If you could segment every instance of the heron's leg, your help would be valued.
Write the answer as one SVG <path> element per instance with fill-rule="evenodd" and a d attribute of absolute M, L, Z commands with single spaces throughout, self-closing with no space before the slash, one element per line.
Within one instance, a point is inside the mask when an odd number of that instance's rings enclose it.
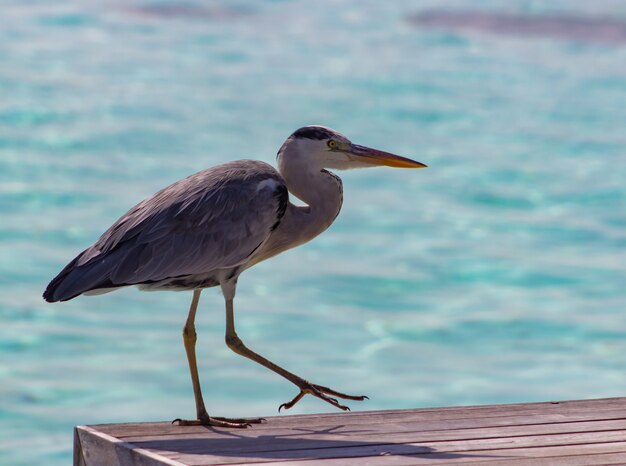
<path fill-rule="evenodd" d="M 174 421 L 181 425 L 209 425 L 221 427 L 228 427 L 243 428 L 247 427 L 252 423 L 259 423 L 263 421 L 262 419 L 232 419 L 217 417 L 211 417 L 207 412 L 204 403 L 199 380 L 196 357 L 195 347 L 197 339 L 195 328 L 195 316 L 201 292 L 201 288 L 193 291 L 193 297 L 186 323 L 183 329 L 183 340 L 188 361 L 192 382 L 196 406 L 197 416 L 197 420 L 186 420 L 178 419 Z"/>
<path fill-rule="evenodd" d="M 290 401 L 281 405 L 279 411 L 283 408 L 288 409 L 294 406 L 304 395 L 309 394 L 319 398 L 342 410 L 349 410 L 349 408 L 339 403 L 334 397 L 361 401 L 368 398 L 365 396 L 354 396 L 335 391 L 327 387 L 313 384 L 302 378 L 286 370 L 246 347 L 235 331 L 233 301 L 234 291 L 230 297 L 225 290 L 226 308 L 226 335 L 225 339 L 227 344 L 231 350 L 264 366 L 280 375 L 293 383 L 300 388 L 300 392 Z"/>

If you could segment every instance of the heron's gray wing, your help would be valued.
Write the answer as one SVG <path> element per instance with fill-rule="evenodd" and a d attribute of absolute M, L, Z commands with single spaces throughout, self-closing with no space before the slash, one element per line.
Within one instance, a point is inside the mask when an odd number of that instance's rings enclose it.
<path fill-rule="evenodd" d="M 57 278 L 63 278 L 49 294 L 52 299 L 68 299 L 89 290 L 143 283 L 151 283 L 170 278 L 205 273 L 218 269 L 234 267 L 244 262 L 268 237 L 283 216 L 288 200 L 284 180 L 270 165 L 255 161 L 237 161 L 218 166 L 195 174 L 164 189 L 137 205 L 110 227 L 93 246 L 87 249 L 65 268 Z"/>

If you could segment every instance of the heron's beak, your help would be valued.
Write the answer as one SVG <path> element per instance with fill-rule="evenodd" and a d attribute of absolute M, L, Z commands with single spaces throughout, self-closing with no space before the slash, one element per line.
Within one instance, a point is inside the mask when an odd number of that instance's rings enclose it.
<path fill-rule="evenodd" d="M 402 168 L 424 168 L 428 166 L 417 161 L 382 151 L 354 144 L 350 144 L 346 151 L 346 152 L 353 160 L 379 166 L 386 166 Z"/>

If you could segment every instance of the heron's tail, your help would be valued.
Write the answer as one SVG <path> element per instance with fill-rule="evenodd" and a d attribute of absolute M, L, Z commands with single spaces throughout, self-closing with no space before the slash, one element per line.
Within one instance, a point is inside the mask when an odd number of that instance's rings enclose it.
<path fill-rule="evenodd" d="M 80 256 L 80 254 L 64 268 L 47 286 L 43 294 L 43 298 L 48 302 L 66 301 L 78 295 L 77 293 L 73 295 L 66 292 L 62 293 L 60 291 L 61 288 L 68 288 L 62 286 L 64 281 L 66 280 L 71 271 L 75 269 L 75 266 Z"/>
<path fill-rule="evenodd" d="M 91 260 L 86 263 L 81 264 L 81 259 L 88 250 L 86 250 L 69 263 L 48 285 L 43 294 L 43 298 L 48 302 L 67 301 L 91 290 L 111 287 L 110 275 L 110 271 L 106 260 Z"/>

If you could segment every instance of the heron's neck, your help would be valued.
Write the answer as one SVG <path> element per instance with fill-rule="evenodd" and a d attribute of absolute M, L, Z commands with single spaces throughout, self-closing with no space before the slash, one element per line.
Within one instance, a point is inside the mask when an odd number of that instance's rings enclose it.
<path fill-rule="evenodd" d="M 321 171 L 295 171 L 283 170 L 282 174 L 285 179 L 288 190 L 307 205 L 299 206 L 290 203 L 284 216 L 277 230 L 285 231 L 285 235 L 274 235 L 284 239 L 286 244 L 276 245 L 281 251 L 305 243 L 321 233 L 331 225 L 337 216 L 341 208 L 343 199 L 343 190 L 341 180 L 335 175 L 325 170 Z"/>

